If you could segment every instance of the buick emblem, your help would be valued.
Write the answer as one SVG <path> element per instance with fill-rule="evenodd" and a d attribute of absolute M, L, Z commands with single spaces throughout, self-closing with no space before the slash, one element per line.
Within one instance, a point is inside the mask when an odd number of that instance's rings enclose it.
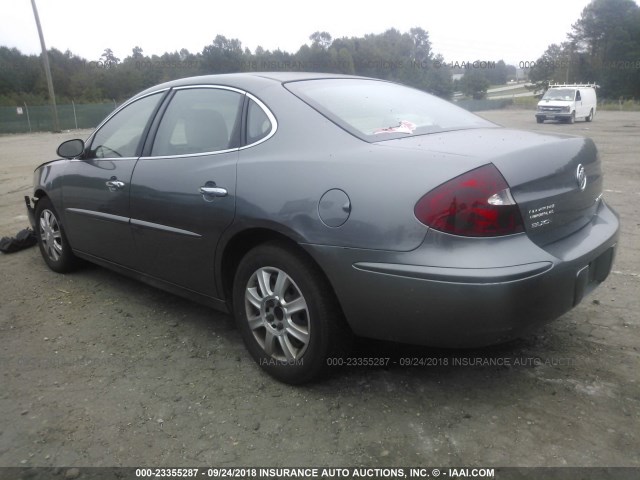
<path fill-rule="evenodd" d="M 587 183 L 587 177 L 584 166 L 581 164 L 579 164 L 576 171 L 576 179 L 579 187 L 581 191 L 584 191 L 586 187 Z"/>

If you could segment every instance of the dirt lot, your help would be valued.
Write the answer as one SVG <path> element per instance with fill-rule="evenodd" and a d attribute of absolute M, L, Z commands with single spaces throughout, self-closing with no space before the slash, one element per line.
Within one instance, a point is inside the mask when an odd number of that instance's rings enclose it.
<path fill-rule="evenodd" d="M 531 336 L 503 346 L 475 351 L 445 351 L 361 341 L 355 354 L 362 356 L 390 356 L 396 364 L 386 368 L 344 368 L 322 383 L 296 388 L 279 384 L 262 373 L 245 352 L 239 335 L 228 317 L 91 265 L 72 275 L 58 275 L 47 269 L 36 248 L 0 257 L 0 466 L 359 466 L 640 466 L 640 253 L 638 207 L 640 200 L 640 112 L 600 112 L 593 123 L 536 125 L 532 111 L 508 110 L 482 113 L 485 117 L 506 126 L 549 132 L 561 132 L 592 136 L 601 150 L 605 173 L 606 200 L 621 214 L 623 230 L 614 272 L 604 284 L 570 313 Z M 54 156 L 56 144 L 84 133 L 0 136 L 0 235 L 12 235 L 28 225 L 21 196 L 30 193 L 33 167 Z M 434 359 L 448 366 L 403 367 L 397 364 L 402 355 Z M 501 359 L 511 366 L 485 366 L 481 363 Z"/>

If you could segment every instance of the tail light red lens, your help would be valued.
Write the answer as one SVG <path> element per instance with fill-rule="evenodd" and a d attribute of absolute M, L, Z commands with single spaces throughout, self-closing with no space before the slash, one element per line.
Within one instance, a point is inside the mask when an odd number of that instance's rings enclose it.
<path fill-rule="evenodd" d="M 512 197 L 507 183 L 494 165 L 487 164 L 457 177 L 437 187 L 422 197 L 415 206 L 414 211 L 416 217 L 423 224 L 440 231 L 456 235 L 478 237 L 504 236 L 524 231 L 523 221 L 517 205 Z"/>

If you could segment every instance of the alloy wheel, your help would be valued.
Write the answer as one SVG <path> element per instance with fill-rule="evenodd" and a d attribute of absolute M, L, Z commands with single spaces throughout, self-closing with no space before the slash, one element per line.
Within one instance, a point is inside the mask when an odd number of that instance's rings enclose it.
<path fill-rule="evenodd" d="M 265 353 L 275 360 L 283 362 L 291 362 L 300 359 L 307 349 L 310 339 L 310 326 L 309 309 L 306 301 L 300 289 L 289 275 L 284 271 L 274 267 L 265 267 L 257 269 L 249 279 L 245 291 L 245 309 L 249 327 L 254 337 Z"/>
<path fill-rule="evenodd" d="M 39 231 L 44 250 L 51 260 L 57 262 L 60 258 L 63 252 L 62 239 L 60 228 L 57 218 L 52 211 L 48 209 L 44 209 L 41 213 L 39 221 Z"/>

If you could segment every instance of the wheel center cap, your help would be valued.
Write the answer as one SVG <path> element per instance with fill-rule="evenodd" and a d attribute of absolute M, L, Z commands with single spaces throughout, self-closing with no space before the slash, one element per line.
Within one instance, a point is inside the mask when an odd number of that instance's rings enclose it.
<path fill-rule="evenodd" d="M 278 334 L 284 330 L 284 325 L 285 311 L 280 302 L 279 298 L 275 297 L 266 300 L 264 304 L 264 319 L 267 325 Z"/>

